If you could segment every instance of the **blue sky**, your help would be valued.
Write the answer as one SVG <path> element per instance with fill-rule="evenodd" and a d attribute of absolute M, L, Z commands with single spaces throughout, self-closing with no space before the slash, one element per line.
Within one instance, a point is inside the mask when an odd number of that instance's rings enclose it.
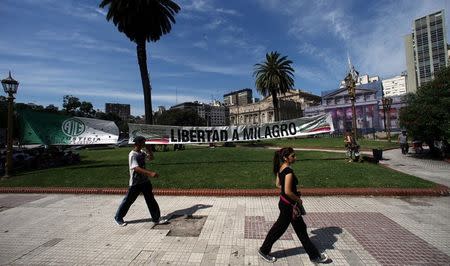
<path fill-rule="evenodd" d="M 358 71 L 362 74 L 377 75 L 385 79 L 402 73 L 406 68 L 403 36 L 410 33 L 414 19 L 442 9 L 446 10 L 447 32 L 449 28 L 450 0 L 358 1 L 304 0 L 175 0 L 181 7 L 170 34 L 163 36 L 159 42 L 147 44 L 148 64 L 152 86 L 153 108 L 162 105 L 167 107 L 186 101 L 197 101 L 209 102 L 213 99 L 223 100 L 223 94 L 244 88 L 254 88 L 254 96 L 259 97 L 255 90 L 253 72 L 254 64 L 262 62 L 267 52 L 277 51 L 291 59 L 295 70 L 295 88 L 318 94 L 322 91 L 336 88 L 347 72 L 347 52 Z M 110 22 L 105 19 L 106 10 L 97 8 L 100 1 L 84 0 L 3 0 L 0 9 L 0 78 L 6 77 L 9 70 L 20 83 L 17 101 L 21 102 L 61 106 L 63 96 L 69 94 L 93 103 L 94 108 L 103 110 L 105 101 L 131 104 L 132 115 L 143 115 L 143 95 L 136 55 L 136 46 Z"/>

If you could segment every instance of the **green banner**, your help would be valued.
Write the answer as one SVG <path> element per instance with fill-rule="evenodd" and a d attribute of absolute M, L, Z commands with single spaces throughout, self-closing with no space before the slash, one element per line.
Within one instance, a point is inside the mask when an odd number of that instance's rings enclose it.
<path fill-rule="evenodd" d="M 25 110 L 19 112 L 20 138 L 20 143 L 23 145 L 33 144 L 56 145 L 81 145 L 104 144 L 113 144 L 117 143 L 119 132 L 118 128 L 113 121 L 108 121 L 96 119 L 80 117 L 73 117 L 64 115 Z"/>

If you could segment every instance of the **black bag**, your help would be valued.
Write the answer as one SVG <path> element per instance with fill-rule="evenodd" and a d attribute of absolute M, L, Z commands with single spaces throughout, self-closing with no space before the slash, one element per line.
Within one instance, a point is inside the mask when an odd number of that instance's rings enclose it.
<path fill-rule="evenodd" d="M 296 204 L 292 205 L 293 207 L 293 211 L 292 216 L 293 220 L 298 220 L 302 215 L 306 215 L 306 212 L 302 203 L 300 206 L 297 202 Z"/>
<path fill-rule="evenodd" d="M 293 209 L 292 214 L 292 219 L 294 220 L 298 220 L 302 215 L 306 215 L 306 212 L 304 208 L 303 204 L 301 204 L 299 205 L 298 203 L 292 204 L 285 198 L 281 195 L 280 194 L 280 199 L 286 204 L 292 206 Z"/>

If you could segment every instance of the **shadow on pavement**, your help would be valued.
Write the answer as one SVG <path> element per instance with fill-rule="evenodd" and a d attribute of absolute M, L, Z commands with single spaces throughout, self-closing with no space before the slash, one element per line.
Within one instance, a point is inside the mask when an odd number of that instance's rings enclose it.
<path fill-rule="evenodd" d="M 326 227 L 324 228 L 319 228 L 315 230 L 311 231 L 312 236 L 310 238 L 316 245 L 320 252 L 326 252 L 327 250 L 334 249 L 334 245 L 337 241 L 336 235 L 340 234 L 344 231 L 339 227 Z M 286 257 L 293 256 L 306 253 L 306 252 L 302 246 L 283 250 L 276 251 L 271 253 L 271 255 L 280 258 Z M 330 258 L 324 263 L 326 264 L 334 262 Z"/>
<path fill-rule="evenodd" d="M 143 223 L 147 223 L 152 222 L 152 219 L 151 218 L 147 218 L 145 219 L 141 219 L 126 221 L 126 223 L 130 224 Z"/>
<path fill-rule="evenodd" d="M 194 206 L 187 208 L 174 211 L 166 215 L 165 217 L 169 220 L 173 217 L 177 217 L 184 216 L 191 217 L 194 213 L 200 209 L 209 208 L 213 205 L 199 204 L 194 205 Z M 144 219 L 140 219 L 125 221 L 129 224 L 144 223 L 152 222 L 152 218 L 146 218 Z"/>
<path fill-rule="evenodd" d="M 169 219 L 169 220 L 174 216 L 191 216 L 197 211 L 200 209 L 203 209 L 212 207 L 212 205 L 201 204 L 197 204 L 191 207 L 174 211 L 166 215 L 167 219 Z"/>
<path fill-rule="evenodd" d="M 311 235 L 311 240 L 316 244 L 318 248 L 321 252 L 325 252 L 330 249 L 334 249 L 334 245 L 337 241 L 337 237 L 335 237 L 343 232 L 342 228 L 338 227 L 326 227 L 324 228 L 319 228 L 312 231 L 311 230 L 312 237 Z"/>

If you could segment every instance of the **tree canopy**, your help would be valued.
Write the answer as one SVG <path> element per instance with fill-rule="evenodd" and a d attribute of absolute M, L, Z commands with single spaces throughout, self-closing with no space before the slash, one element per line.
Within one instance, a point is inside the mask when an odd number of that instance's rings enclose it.
<path fill-rule="evenodd" d="M 151 87 L 147 65 L 146 41 L 151 41 L 155 42 L 159 40 L 161 36 L 170 32 L 172 27 L 172 23 L 175 23 L 175 14 L 179 12 L 180 8 L 176 3 L 170 0 L 102 0 L 100 4 L 101 8 L 109 7 L 106 17 L 107 21 L 112 21 L 119 31 L 123 33 L 133 42 L 137 44 L 136 49 L 142 84 L 144 97 L 145 118 L 146 124 L 152 124 L 153 120 L 151 94 Z"/>
<path fill-rule="evenodd" d="M 74 114 L 77 109 L 81 106 L 81 102 L 80 102 L 79 98 L 75 97 L 71 95 L 66 95 L 64 96 L 63 97 L 63 108 L 66 113 L 70 114 Z"/>
<path fill-rule="evenodd" d="M 266 53 L 266 62 L 255 64 L 254 75 L 256 78 L 255 84 L 258 91 L 264 96 L 271 95 L 275 114 L 275 121 L 279 121 L 279 115 L 278 94 L 283 94 L 294 88 L 294 70 L 292 67 L 292 61 L 287 59 L 287 56 L 282 56 L 277 52 Z"/>
<path fill-rule="evenodd" d="M 206 126 L 206 120 L 200 117 L 195 111 L 191 110 L 172 109 L 167 111 L 166 111 L 154 118 L 158 124 L 163 125 L 186 126 Z"/>
<path fill-rule="evenodd" d="M 405 128 L 415 138 L 425 141 L 431 148 L 435 140 L 450 140 L 450 67 L 446 67 L 436 75 L 434 80 L 418 88 L 416 94 L 410 94 L 406 95 L 406 100 L 407 106 L 400 110 L 400 125 Z"/>

